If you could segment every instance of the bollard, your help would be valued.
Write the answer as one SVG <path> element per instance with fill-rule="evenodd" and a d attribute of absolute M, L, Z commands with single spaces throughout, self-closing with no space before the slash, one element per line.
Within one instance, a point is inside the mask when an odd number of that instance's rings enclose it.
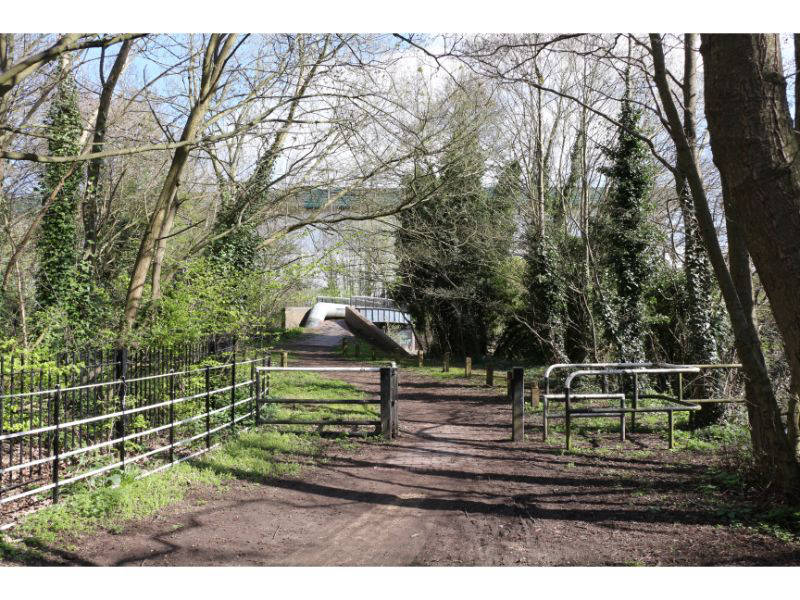
<path fill-rule="evenodd" d="M 393 394 L 394 388 L 392 380 L 394 375 L 394 368 L 390 367 L 382 367 L 380 370 L 380 409 L 381 431 L 384 436 L 389 440 L 393 439 L 394 429 L 394 420 L 392 414 L 393 404 Z"/>
<path fill-rule="evenodd" d="M 524 369 L 520 367 L 514 367 L 512 372 L 511 381 L 512 422 L 512 441 L 524 441 Z"/>
<path fill-rule="evenodd" d="M 443 356 L 443 365 L 442 372 L 449 372 L 449 368 L 450 354 L 449 352 L 445 352 Z"/>
<path fill-rule="evenodd" d="M 472 372 L 472 361 L 471 357 L 466 357 L 465 362 L 465 377 L 470 377 Z"/>
<path fill-rule="evenodd" d="M 281 355 L 281 367 L 288 367 L 288 352 L 282 352 Z"/>
<path fill-rule="evenodd" d="M 494 367 L 492 363 L 488 363 L 486 369 L 486 385 L 492 387 L 494 386 Z"/>
<path fill-rule="evenodd" d="M 421 350 L 417 351 L 418 367 L 423 367 L 424 363 L 424 352 Z"/>

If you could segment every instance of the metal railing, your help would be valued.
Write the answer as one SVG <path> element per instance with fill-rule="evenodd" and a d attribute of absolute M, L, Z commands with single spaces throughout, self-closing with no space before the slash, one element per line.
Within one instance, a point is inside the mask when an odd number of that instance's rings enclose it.
<path fill-rule="evenodd" d="M 374 426 L 388 439 L 392 439 L 398 434 L 397 401 L 398 389 L 397 368 L 394 362 L 391 366 L 383 367 L 296 367 L 260 366 L 256 368 L 256 389 L 261 391 L 257 392 L 255 413 L 257 424 L 288 425 L 305 425 Z M 379 373 L 380 381 L 380 393 L 378 399 L 345 398 L 313 399 L 277 397 L 271 396 L 269 374 L 275 372 L 348 372 Z M 276 404 L 293 405 L 380 405 L 380 420 L 352 419 L 296 419 L 282 418 L 262 419 L 261 414 L 262 408 Z M 267 376 L 262 378 L 262 373 Z"/>
<path fill-rule="evenodd" d="M 255 415 L 255 399 L 258 394 L 255 366 L 270 363 L 267 356 L 237 362 L 234 354 L 230 363 L 138 377 L 127 377 L 124 372 L 119 379 L 88 384 L 61 386 L 0 396 L 0 413 L 16 412 L 19 418 L 10 421 L 15 427 L 0 429 L 0 507 L 50 491 L 54 502 L 58 501 L 60 491 L 64 486 L 117 469 L 125 469 L 127 465 L 165 455 L 166 463 L 141 474 L 146 476 L 203 453 L 214 447 L 214 436 Z M 192 446 L 198 444 L 205 446 L 198 451 Z"/>
<path fill-rule="evenodd" d="M 639 375 L 657 374 L 662 375 L 681 375 L 689 373 L 700 373 L 700 369 L 696 367 L 688 367 L 673 366 L 669 367 L 645 368 L 622 368 L 588 369 L 574 371 L 567 376 L 564 386 L 566 450 L 571 450 L 571 433 L 572 419 L 579 417 L 600 417 L 619 416 L 621 423 L 621 440 L 625 441 L 625 414 L 630 412 L 632 419 L 632 429 L 635 425 L 633 419 L 637 413 L 663 412 L 668 414 L 669 437 L 668 443 L 671 450 L 674 446 L 674 412 L 700 410 L 700 405 L 687 403 L 681 398 L 674 398 L 666 396 L 649 395 L 650 398 L 675 402 L 674 404 L 643 408 L 638 408 L 638 379 Z M 587 407 L 573 408 L 572 384 L 578 377 L 599 376 L 605 377 L 627 375 L 634 377 L 634 393 L 631 408 L 626 408 L 624 393 L 620 401 L 620 407 Z"/>

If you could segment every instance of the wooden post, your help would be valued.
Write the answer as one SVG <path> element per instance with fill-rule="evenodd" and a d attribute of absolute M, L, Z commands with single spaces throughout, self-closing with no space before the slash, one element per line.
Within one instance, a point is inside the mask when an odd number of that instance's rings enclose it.
<path fill-rule="evenodd" d="M 668 414 L 669 436 L 669 442 L 668 446 L 670 450 L 674 448 L 674 422 L 673 411 L 669 409 Z"/>
<path fill-rule="evenodd" d="M 466 357 L 465 362 L 465 377 L 470 377 L 472 372 L 472 358 L 470 357 Z"/>
<path fill-rule="evenodd" d="M 424 365 L 424 353 L 422 350 L 418 350 L 417 355 L 418 363 L 418 367 L 423 367 Z"/>
<path fill-rule="evenodd" d="M 449 372 L 450 353 L 449 352 L 445 352 L 443 356 L 443 366 L 442 371 L 445 372 Z"/>
<path fill-rule="evenodd" d="M 542 399 L 542 422 L 543 428 L 542 441 L 546 443 L 548 436 L 548 425 L 549 427 L 548 418 L 548 406 L 549 402 L 547 396 L 547 391 Z"/>
<path fill-rule="evenodd" d="M 512 382 L 511 386 L 512 400 L 512 441 L 524 441 L 524 369 L 521 367 L 514 367 L 512 373 Z"/>
<path fill-rule="evenodd" d="M 392 376 L 390 367 L 382 367 L 380 370 L 380 404 L 381 432 L 387 439 L 391 440 L 393 429 L 392 425 L 391 406 Z"/>
<path fill-rule="evenodd" d="M 288 367 L 288 352 L 285 351 L 281 353 L 281 367 Z M 357 350 L 358 349 L 358 345 L 356 345 Z"/>
<path fill-rule="evenodd" d="M 486 367 L 486 385 L 492 387 L 494 386 L 494 367 L 492 362 L 489 362 Z"/>
<path fill-rule="evenodd" d="M 569 387 L 565 387 L 565 434 L 566 438 L 565 442 L 566 450 L 571 450 L 571 391 Z"/>
<path fill-rule="evenodd" d="M 392 368 L 391 385 L 391 400 L 390 407 L 391 405 L 392 425 L 392 437 L 393 439 L 397 437 L 399 432 L 398 404 L 398 372 L 397 368 L 393 366 Z"/>
<path fill-rule="evenodd" d="M 540 391 L 537 385 L 531 385 L 531 398 L 532 410 L 537 410 L 539 406 L 540 398 Z"/>

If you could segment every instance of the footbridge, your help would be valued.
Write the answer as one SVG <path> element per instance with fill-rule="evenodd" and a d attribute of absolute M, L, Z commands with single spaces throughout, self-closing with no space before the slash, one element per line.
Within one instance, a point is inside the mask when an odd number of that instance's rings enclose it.
<path fill-rule="evenodd" d="M 318 327 L 327 319 L 344 319 L 351 331 L 356 335 L 380 347 L 409 354 L 416 352 L 416 341 L 410 314 L 404 311 L 395 301 L 385 298 L 366 296 L 334 297 L 329 296 L 318 296 L 312 307 L 286 307 L 284 315 L 284 328 L 302 326 L 312 329 Z"/>

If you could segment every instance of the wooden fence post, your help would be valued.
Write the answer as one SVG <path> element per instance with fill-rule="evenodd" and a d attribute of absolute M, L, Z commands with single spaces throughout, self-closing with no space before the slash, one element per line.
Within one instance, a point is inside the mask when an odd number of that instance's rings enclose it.
<path fill-rule="evenodd" d="M 397 437 L 399 430 L 398 405 L 398 371 L 395 365 L 392 363 L 391 388 L 391 400 L 390 407 L 391 405 L 392 437 L 393 439 Z"/>
<path fill-rule="evenodd" d="M 423 367 L 424 365 L 424 353 L 422 350 L 418 350 L 417 355 L 418 363 L 418 367 Z"/>
<path fill-rule="evenodd" d="M 443 356 L 443 365 L 442 372 L 449 372 L 450 353 L 449 352 L 445 352 Z"/>
<path fill-rule="evenodd" d="M 486 385 L 492 387 L 494 386 L 494 366 L 491 361 L 487 363 L 486 370 Z"/>
<path fill-rule="evenodd" d="M 512 415 L 512 441 L 524 441 L 524 369 L 521 367 L 514 367 L 512 371 L 511 385 Z"/>
<path fill-rule="evenodd" d="M 380 406 L 381 432 L 386 438 L 391 440 L 393 436 L 392 434 L 391 399 L 392 394 L 391 367 L 380 367 Z"/>
<path fill-rule="evenodd" d="M 465 360 L 465 377 L 470 377 L 472 373 L 472 358 L 470 357 L 466 357 Z"/>
<path fill-rule="evenodd" d="M 281 353 L 281 367 L 288 367 L 288 352 L 285 351 Z"/>

